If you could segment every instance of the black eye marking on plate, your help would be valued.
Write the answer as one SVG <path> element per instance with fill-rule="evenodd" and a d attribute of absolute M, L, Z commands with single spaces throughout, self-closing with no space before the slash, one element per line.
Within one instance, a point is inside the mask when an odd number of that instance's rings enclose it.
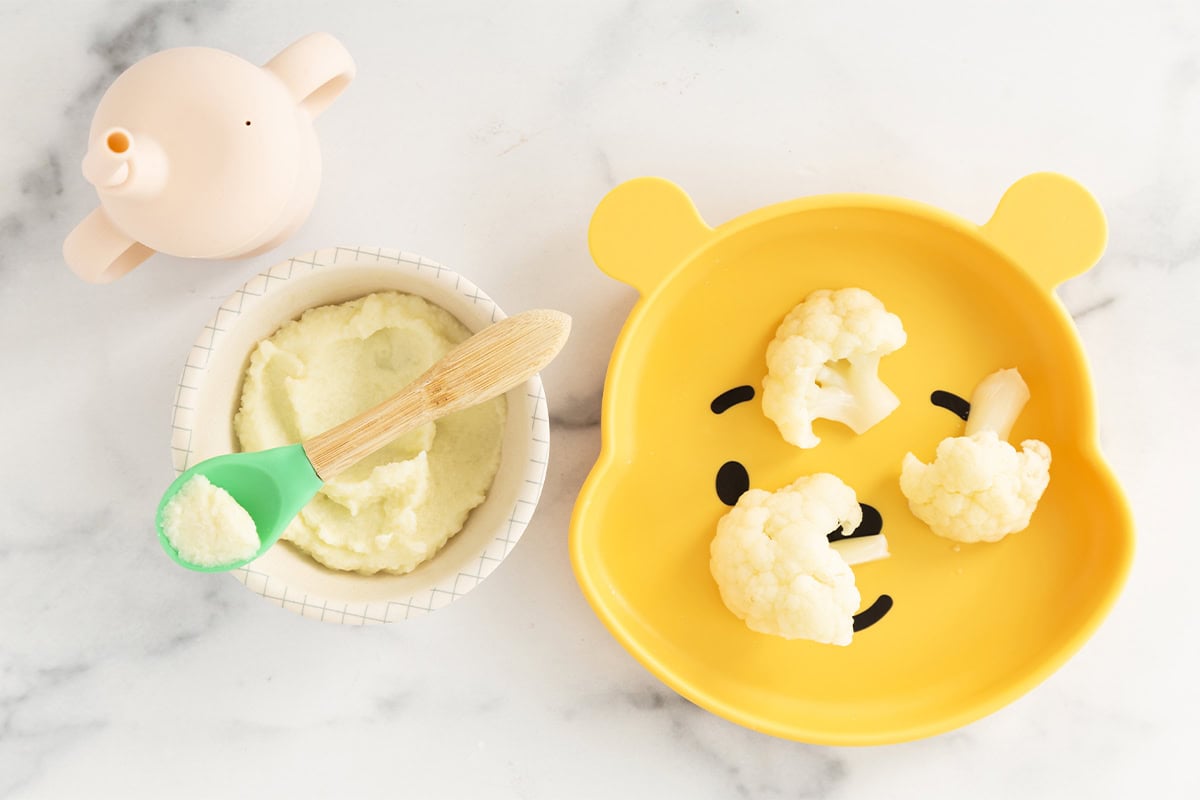
<path fill-rule="evenodd" d="M 941 390 L 935 390 L 930 397 L 930 402 L 934 405 L 950 411 L 958 416 L 965 421 L 968 419 L 970 408 L 970 403 L 965 399 L 955 394 Z"/>
<path fill-rule="evenodd" d="M 740 462 L 730 461 L 723 464 L 718 471 L 715 483 L 717 495 L 723 503 L 729 506 L 734 506 L 742 494 L 749 490 L 749 476 L 747 470 Z"/>
<path fill-rule="evenodd" d="M 845 534 L 840 526 L 832 532 L 827 535 L 828 541 L 832 543 L 840 540 L 870 536 L 879 534 L 882 529 L 882 517 L 878 510 L 868 504 L 860 503 L 862 511 L 862 522 L 851 534 Z"/>
<path fill-rule="evenodd" d="M 889 595 L 883 594 L 876 599 L 872 605 L 863 611 L 853 616 L 853 632 L 859 632 L 873 625 L 879 621 L 889 612 L 893 605 L 893 600 Z"/>
<path fill-rule="evenodd" d="M 715 414 L 721 414 L 738 404 L 752 400 L 755 395 L 755 391 L 753 387 L 748 385 L 743 385 L 724 392 L 715 398 L 710 405 L 711 411 Z"/>

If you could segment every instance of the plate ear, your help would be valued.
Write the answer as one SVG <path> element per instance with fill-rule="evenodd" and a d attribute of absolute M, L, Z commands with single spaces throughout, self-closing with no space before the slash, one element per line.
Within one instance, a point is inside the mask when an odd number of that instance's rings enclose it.
<path fill-rule="evenodd" d="M 589 227 L 589 247 L 594 261 L 606 274 L 633 287 L 642 295 L 648 294 L 690 253 L 708 239 L 712 230 L 700 217 L 690 198 L 676 185 L 662 178 L 642 177 L 620 184 L 603 198 L 593 214 Z"/>
<path fill-rule="evenodd" d="M 1103 212 L 1094 197 L 1081 185 L 1072 179 L 1056 173 L 1044 172 L 1029 175 L 1017 181 L 1004 194 L 990 220 L 982 226 L 983 235 L 1011 258 L 1048 291 L 1065 281 L 1087 271 L 1099 260 L 1107 243 L 1107 226 Z"/>

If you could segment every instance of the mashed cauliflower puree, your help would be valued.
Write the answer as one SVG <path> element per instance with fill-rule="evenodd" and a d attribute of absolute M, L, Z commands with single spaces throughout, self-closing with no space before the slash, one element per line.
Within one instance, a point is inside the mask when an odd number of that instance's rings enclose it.
<path fill-rule="evenodd" d="M 254 521 L 227 491 L 214 485 L 204 475 L 195 475 L 184 483 L 163 509 L 162 524 L 164 534 L 183 560 L 198 566 L 213 567 L 244 561 L 254 556 L 261 546 Z"/>
<path fill-rule="evenodd" d="M 235 433 L 243 451 L 255 451 L 293 443 L 314 436 L 389 398 L 471 334 L 466 327 L 446 311 L 419 297 L 388 291 L 345 303 L 312 309 L 283 326 L 254 350 L 245 376 L 240 409 L 233 420 Z M 470 511 L 483 501 L 499 466 L 507 403 L 503 396 L 411 431 L 328 482 L 288 527 L 283 536 L 327 567 L 364 573 L 407 573 L 434 554 L 462 528 Z"/>

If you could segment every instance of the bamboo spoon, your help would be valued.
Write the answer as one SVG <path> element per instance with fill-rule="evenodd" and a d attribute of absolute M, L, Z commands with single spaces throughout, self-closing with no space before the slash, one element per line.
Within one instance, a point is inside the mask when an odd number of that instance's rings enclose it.
<path fill-rule="evenodd" d="M 227 571 L 251 562 L 274 545 L 290 522 L 327 481 L 406 432 L 444 416 L 492 399 L 520 384 L 549 364 L 567 341 L 571 321 L 568 315 L 552 310 L 530 310 L 493 324 L 456 346 L 417 379 L 390 398 L 350 420 L 300 443 L 257 452 L 223 455 L 208 459 L 183 472 L 168 488 L 159 503 L 156 520 L 160 543 L 172 559 L 187 568 L 203 572 Z M 184 484 L 197 474 L 229 493 L 254 521 L 261 547 L 250 559 L 214 566 L 195 565 L 182 558 L 163 532 L 163 510 Z"/>

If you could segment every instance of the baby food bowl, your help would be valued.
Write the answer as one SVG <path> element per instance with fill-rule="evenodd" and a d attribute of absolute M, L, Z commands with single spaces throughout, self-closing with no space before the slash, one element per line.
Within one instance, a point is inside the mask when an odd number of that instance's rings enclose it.
<path fill-rule="evenodd" d="M 373 292 L 393 290 L 419 295 L 450 312 L 474 332 L 506 316 L 484 292 L 454 271 L 418 256 L 387 249 L 338 247 L 293 257 L 252 278 L 220 306 L 188 355 L 174 402 L 172 448 L 174 468 L 178 473 L 207 458 L 236 450 L 232 419 L 240 404 L 242 378 L 253 348 L 282 325 L 309 308 L 348 301 Z M 397 621 L 444 607 L 473 589 L 496 568 L 519 540 L 536 506 L 544 481 L 549 445 L 547 406 L 540 379 L 536 376 L 507 394 L 508 411 L 500 467 L 485 501 L 471 512 L 465 525 L 435 556 L 406 575 L 365 575 L 329 570 L 289 543 L 281 542 L 259 559 L 232 573 L 251 591 L 284 608 L 321 621 L 356 625 Z"/>
<path fill-rule="evenodd" d="M 821 744 L 868 745 L 920 738 L 964 725 L 1018 698 L 1062 665 L 1097 628 L 1119 593 L 1132 558 L 1133 534 L 1130 511 L 1098 448 L 1091 381 L 1078 334 L 1052 288 L 1091 267 L 1103 251 L 1107 228 L 1097 203 L 1080 185 L 1060 175 L 1036 174 L 1014 184 L 982 227 L 920 203 L 888 197 L 847 195 L 805 198 L 758 210 L 712 229 L 704 223 L 683 190 L 661 179 L 640 179 L 618 186 L 601 202 L 590 224 L 590 247 L 598 266 L 641 293 L 616 345 L 605 386 L 602 417 L 602 452 L 577 502 L 569 550 L 583 594 L 618 641 L 664 682 L 699 705 L 738 723 L 779 736 Z M 735 461 L 745 467 L 751 487 L 775 490 L 801 475 L 832 471 L 881 513 L 892 556 L 854 568 L 864 610 L 873 609 L 875 620 L 846 648 L 755 634 L 725 608 L 709 571 L 709 545 L 725 507 L 714 488 L 717 474 Z M 909 450 L 928 461 L 941 438 L 962 433 L 962 419 L 930 402 L 936 389 L 967 397 L 980 378 L 1002 367 L 1019 367 L 1033 394 L 1011 437 L 1042 439 L 1054 450 L 1050 484 L 1028 529 L 995 544 L 959 545 L 936 536 L 911 515 L 898 486 L 900 460 Z M 870 290 L 904 321 L 909 343 L 883 360 L 879 374 L 902 401 L 896 412 L 859 437 L 837 423 L 817 422 L 821 445 L 806 451 L 787 445 L 760 408 L 766 348 L 783 316 L 812 290 L 855 286 Z M 750 402 L 711 404 L 735 386 L 754 388 Z"/>

